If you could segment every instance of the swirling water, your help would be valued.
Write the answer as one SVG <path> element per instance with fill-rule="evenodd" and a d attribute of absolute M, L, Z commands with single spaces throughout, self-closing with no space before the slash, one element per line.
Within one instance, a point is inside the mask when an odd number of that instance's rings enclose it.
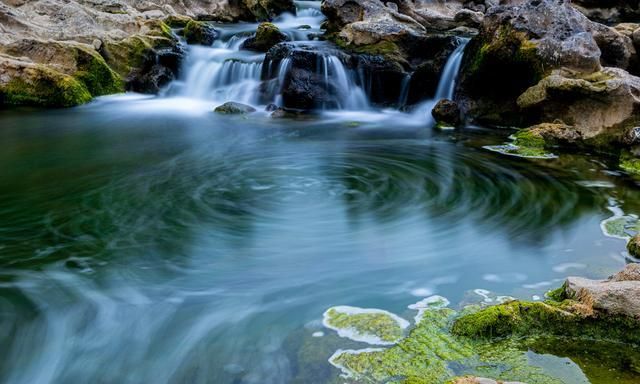
<path fill-rule="evenodd" d="M 627 213 L 638 213 L 632 182 L 592 158 L 565 154 L 553 162 L 507 158 L 482 149 L 483 144 L 504 140 L 487 131 L 470 129 L 460 133 L 440 133 L 399 121 L 391 128 L 384 120 L 359 123 L 321 117 L 312 120 L 276 122 L 262 116 L 224 117 L 185 108 L 172 100 L 128 97 L 106 98 L 73 110 L 1 112 L 0 117 L 0 306 L 0 383 L 298 383 L 300 372 L 316 374 L 312 382 L 321 383 L 337 375 L 321 349 L 319 366 L 300 360 L 299 338 L 318 332 L 322 312 L 334 304 L 379 308 L 399 313 L 417 298 L 437 293 L 456 303 L 480 298 L 473 290 L 526 298 L 541 296 L 569 273 L 599 278 L 624 265 L 624 241 L 602 235 L 599 222 L 612 215 L 606 208 L 614 204 Z"/>

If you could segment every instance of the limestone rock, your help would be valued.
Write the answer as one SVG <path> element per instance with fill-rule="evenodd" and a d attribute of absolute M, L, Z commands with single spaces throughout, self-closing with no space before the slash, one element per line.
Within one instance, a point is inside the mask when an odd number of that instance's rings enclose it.
<path fill-rule="evenodd" d="M 534 86 L 530 87 L 518 98 L 517 103 L 520 108 L 545 121 L 551 121 L 561 116 L 564 123 L 573 127 L 575 134 L 585 140 L 598 140 L 599 144 L 607 143 L 630 144 L 626 142 L 630 136 L 630 131 L 636 127 L 640 121 L 640 78 L 633 76 L 618 68 L 606 68 L 601 71 L 586 75 L 565 70 L 557 70 Z"/>
<path fill-rule="evenodd" d="M 595 312 L 615 316 L 624 316 L 637 319 L 640 319 L 640 265 L 636 264 L 628 264 L 622 272 L 617 273 L 606 280 L 592 280 L 579 277 L 569 277 L 565 284 L 565 291 L 569 298 L 577 300 Z"/>

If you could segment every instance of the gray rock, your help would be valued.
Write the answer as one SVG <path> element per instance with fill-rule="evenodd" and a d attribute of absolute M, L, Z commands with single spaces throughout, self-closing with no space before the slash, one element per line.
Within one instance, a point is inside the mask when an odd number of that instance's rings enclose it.
<path fill-rule="evenodd" d="M 625 316 L 638 319 L 640 316 L 640 264 L 628 264 L 624 270 L 612 276 L 605 280 L 594 280 L 578 277 L 570 277 L 566 280 L 565 287 L 565 292 L 569 298 L 575 299 L 584 304 L 597 313 L 602 313 L 608 315 L 621 316 Z"/>
<path fill-rule="evenodd" d="M 246 114 L 256 112 L 256 109 L 250 106 L 241 103 L 233 102 L 227 102 L 219 106 L 214 109 L 214 112 L 222 114 Z"/>

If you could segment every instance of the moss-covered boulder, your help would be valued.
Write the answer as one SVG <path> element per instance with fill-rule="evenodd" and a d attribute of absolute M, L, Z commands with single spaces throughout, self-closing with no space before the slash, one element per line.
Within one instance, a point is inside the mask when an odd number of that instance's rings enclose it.
<path fill-rule="evenodd" d="M 592 23 L 587 18 L 572 7 L 569 1 L 559 0 L 539 0 L 541 1 L 508 2 L 489 8 L 483 22 L 479 35 L 473 39 L 466 48 L 457 89 L 457 96 L 466 115 L 473 117 L 478 121 L 499 125 L 521 125 L 526 124 L 517 107 L 516 100 L 526 89 L 536 84 L 554 69 L 564 67 L 588 73 L 600 70 L 600 50 L 591 33 Z"/>
<path fill-rule="evenodd" d="M 126 90 L 144 93 L 156 93 L 164 86 L 177 77 L 180 66 L 185 53 L 177 38 L 163 34 L 161 35 L 134 35 L 122 40 L 105 40 L 101 52 L 110 66 L 125 79 Z"/>
<path fill-rule="evenodd" d="M 69 107 L 85 103 L 91 100 L 92 96 L 83 82 L 72 76 L 54 70 L 47 66 L 30 62 L 21 61 L 5 56 L 0 55 L 0 101 L 0 105 L 28 105 L 50 107 Z"/>
<path fill-rule="evenodd" d="M 258 21 L 263 21 L 270 20 L 283 13 L 288 13 L 295 14 L 296 10 L 295 3 L 291 0 L 244 0 L 244 3 Z"/>
<path fill-rule="evenodd" d="M 275 24 L 268 22 L 263 22 L 258 27 L 254 36 L 248 39 L 243 43 L 242 48 L 249 50 L 261 52 L 266 52 L 271 48 L 277 44 L 288 40 L 288 36 L 281 32 Z"/>
<path fill-rule="evenodd" d="M 73 77 L 84 85 L 89 93 L 94 97 L 103 95 L 124 92 L 124 81 L 115 71 L 111 69 L 100 54 L 90 45 L 73 42 L 44 41 L 32 39 L 24 39 L 0 48 L 6 54 L 16 57 L 26 57 L 35 63 L 50 66 L 54 70 Z"/>
<path fill-rule="evenodd" d="M 231 115 L 236 114 L 245 114 L 252 113 L 256 111 L 256 109 L 248 105 L 243 104 L 235 102 L 227 102 L 219 106 L 214 109 L 214 112 L 221 114 L 227 114 Z"/>
<path fill-rule="evenodd" d="M 183 35 L 188 44 L 193 44 L 209 46 L 212 45 L 215 40 L 218 36 L 218 33 L 212 25 L 206 22 L 193 20 L 190 20 L 185 26 L 183 31 Z"/>

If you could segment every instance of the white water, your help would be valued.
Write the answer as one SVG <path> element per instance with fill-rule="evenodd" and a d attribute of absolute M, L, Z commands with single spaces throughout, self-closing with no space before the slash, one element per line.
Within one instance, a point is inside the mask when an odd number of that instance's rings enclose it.
<path fill-rule="evenodd" d="M 171 84 L 165 95 L 179 98 L 181 104 L 189 100 L 198 106 L 207 105 L 208 110 L 229 100 L 251 105 L 261 111 L 270 102 L 282 107 L 283 86 L 294 62 L 289 56 L 276 63 L 265 60 L 265 54 L 241 49 L 241 44 L 257 29 L 258 23 L 242 23 L 238 24 L 219 24 L 214 26 L 220 31 L 220 38 L 211 46 L 190 46 L 188 56 L 183 68 L 183 78 Z M 359 77 L 357 71 L 347 67 L 326 43 L 310 40 L 314 34 L 321 33 L 320 27 L 325 18 L 320 11 L 320 1 L 297 1 L 297 15 L 286 14 L 273 21 L 289 38 L 292 43 L 310 47 L 319 55 L 318 74 L 323 80 L 324 86 L 334 98 L 330 103 L 319 103 L 318 108 L 324 111 L 325 116 L 339 120 L 368 121 L 386 121 L 411 125 L 434 125 L 430 112 L 440 99 L 452 99 L 460 66 L 468 39 L 460 39 L 460 44 L 451 55 L 443 69 L 435 97 L 419 105 L 409 114 L 392 109 L 373 109 L 363 86 L 367 79 Z M 407 75 L 403 81 L 398 102 L 399 106 L 406 106 L 411 76 Z M 265 72 L 268 79 L 275 79 L 269 82 L 263 82 Z"/>

